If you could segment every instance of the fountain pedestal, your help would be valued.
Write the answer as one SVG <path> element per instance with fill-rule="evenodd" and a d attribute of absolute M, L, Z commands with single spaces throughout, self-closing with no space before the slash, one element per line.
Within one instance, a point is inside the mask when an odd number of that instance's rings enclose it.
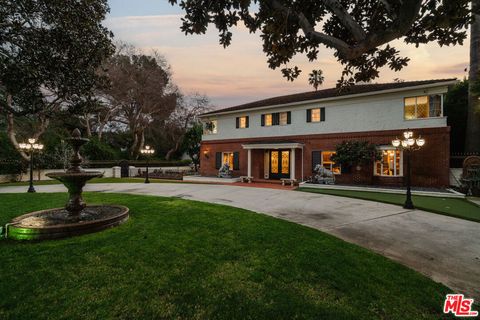
<path fill-rule="evenodd" d="M 127 207 L 114 205 L 87 206 L 82 197 L 83 188 L 88 180 L 103 176 L 103 173 L 99 171 L 85 171 L 81 166 L 82 158 L 79 152 L 80 147 L 89 141 L 90 139 L 82 138 L 78 129 L 74 129 L 72 137 L 66 140 L 72 147 L 74 152 L 70 160 L 71 167 L 64 172 L 55 172 L 47 174 L 48 177 L 55 179 L 63 183 L 67 187 L 69 195 L 69 199 L 65 207 L 39 211 L 26 214 L 16 218 L 9 224 L 7 231 L 8 238 L 19 240 L 34 240 L 55 239 L 95 232 L 118 225 L 128 220 L 128 214 L 129 210 Z"/>

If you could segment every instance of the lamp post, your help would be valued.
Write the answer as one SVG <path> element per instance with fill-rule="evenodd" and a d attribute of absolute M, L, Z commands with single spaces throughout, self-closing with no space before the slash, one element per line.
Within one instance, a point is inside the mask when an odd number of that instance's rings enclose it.
<path fill-rule="evenodd" d="M 406 131 L 403 133 L 404 139 L 402 140 L 396 138 L 392 141 L 392 145 L 396 148 L 404 150 L 407 158 L 406 186 L 407 186 L 406 200 L 403 207 L 406 209 L 415 209 L 411 197 L 411 152 L 418 150 L 425 145 L 425 139 L 420 136 L 418 138 L 414 138 L 414 135 L 412 131 Z"/>
<path fill-rule="evenodd" d="M 150 183 L 149 178 L 149 156 L 153 155 L 155 151 L 155 150 L 150 147 L 151 146 L 146 145 L 145 148 L 140 150 L 141 153 L 146 156 L 146 176 L 144 184 L 145 183 Z"/>
<path fill-rule="evenodd" d="M 33 184 L 33 174 L 34 154 L 35 150 L 41 150 L 44 148 L 43 144 L 36 143 L 36 139 L 32 138 L 28 138 L 28 143 L 20 143 L 19 146 L 20 149 L 29 153 L 30 155 L 30 172 L 29 187 L 27 192 L 32 193 L 36 192 L 34 187 Z"/>

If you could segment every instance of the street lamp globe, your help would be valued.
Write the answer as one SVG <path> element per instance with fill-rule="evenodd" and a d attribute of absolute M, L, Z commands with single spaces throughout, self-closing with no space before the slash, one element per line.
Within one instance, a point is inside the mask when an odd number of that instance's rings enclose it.
<path fill-rule="evenodd" d="M 416 144 L 420 147 L 422 147 L 425 143 L 425 139 L 420 136 L 418 136 L 420 137 L 416 139 Z"/>
<path fill-rule="evenodd" d="M 399 147 L 401 142 L 400 141 L 398 138 L 394 138 L 396 139 L 392 140 L 392 145 L 395 147 Z"/>

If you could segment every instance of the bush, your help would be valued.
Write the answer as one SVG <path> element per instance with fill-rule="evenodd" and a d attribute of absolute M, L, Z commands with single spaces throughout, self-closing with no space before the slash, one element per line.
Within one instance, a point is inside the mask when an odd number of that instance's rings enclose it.
<path fill-rule="evenodd" d="M 21 156 L 18 152 L 13 146 L 10 142 L 5 132 L 0 132 L 0 174 L 9 174 L 16 175 L 26 171 L 26 166 L 27 162 L 23 160 Z"/>
<path fill-rule="evenodd" d="M 377 149 L 375 145 L 370 143 L 367 141 L 357 141 L 354 140 L 350 141 L 344 141 L 336 146 L 336 154 L 331 157 L 331 160 L 345 167 L 349 167 L 357 165 L 367 165 L 377 160 L 381 160 L 381 156 Z"/>
<path fill-rule="evenodd" d="M 88 143 L 84 145 L 80 153 L 81 153 L 83 157 L 89 160 L 114 160 L 119 158 L 119 151 L 117 151 L 109 145 L 99 140 L 95 137 L 92 137 Z"/>

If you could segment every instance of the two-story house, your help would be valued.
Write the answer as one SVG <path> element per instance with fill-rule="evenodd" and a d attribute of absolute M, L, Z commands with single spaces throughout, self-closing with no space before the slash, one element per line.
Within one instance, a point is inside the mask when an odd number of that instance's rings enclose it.
<path fill-rule="evenodd" d="M 403 185 L 405 158 L 403 152 L 392 147 L 391 141 L 409 129 L 426 139 L 426 145 L 412 155 L 412 185 L 434 187 L 447 186 L 449 182 L 449 138 L 450 130 L 443 112 L 444 96 L 450 86 L 456 83 L 455 79 L 438 80 L 414 81 L 394 83 L 357 85 L 341 91 L 335 88 L 271 98 L 205 113 L 201 117 L 205 129 L 202 137 L 200 173 L 205 176 L 215 176 L 222 163 L 228 163 L 233 170 L 234 176 L 249 176 L 256 180 L 289 178 L 301 181 L 312 175 L 316 165 L 321 164 L 335 173 L 347 183 L 352 176 L 331 160 L 338 143 L 349 140 L 366 140 L 375 144 L 383 158 L 364 170 L 371 175 L 373 184 L 383 185 Z"/>

